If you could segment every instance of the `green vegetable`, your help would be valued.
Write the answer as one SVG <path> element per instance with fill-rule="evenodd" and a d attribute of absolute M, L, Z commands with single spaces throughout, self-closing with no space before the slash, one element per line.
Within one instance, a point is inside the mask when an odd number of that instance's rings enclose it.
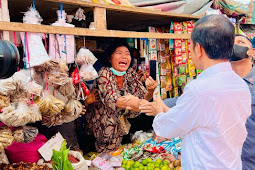
<path fill-rule="evenodd" d="M 68 150 L 66 146 L 66 141 L 65 139 L 62 143 L 60 150 L 60 151 L 53 150 L 52 161 L 53 166 L 53 170 L 73 170 L 73 168 L 70 161 L 68 159 L 68 155 L 70 148 Z"/>

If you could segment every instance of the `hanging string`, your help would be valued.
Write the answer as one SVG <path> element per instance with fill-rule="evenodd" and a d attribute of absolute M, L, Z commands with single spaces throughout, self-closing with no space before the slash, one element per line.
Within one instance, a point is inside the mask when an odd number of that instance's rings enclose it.
<path fill-rule="evenodd" d="M 26 37 L 24 34 L 24 41 L 23 54 L 23 58 L 27 58 L 26 45 Z M 24 61 L 24 67 L 26 71 L 27 68 L 27 61 L 28 60 Z"/>
<path fill-rule="evenodd" d="M 47 39 L 45 32 L 44 35 L 45 45 L 45 49 L 47 53 L 47 42 L 46 37 Z"/>
<path fill-rule="evenodd" d="M 30 68 L 30 56 L 28 42 L 28 37 L 27 32 L 25 32 L 26 44 L 25 42 L 26 46 L 27 61 L 29 68 Z M 32 92 L 31 96 L 32 100 L 31 103 L 34 104 L 34 95 Z M 30 83 L 32 86 L 32 78 L 31 69 L 30 69 L 30 73 L 31 79 Z"/>
<path fill-rule="evenodd" d="M 16 32 L 15 31 L 13 32 L 14 36 L 14 43 L 17 48 L 17 43 Z M 19 65 L 17 65 L 17 71 L 19 71 Z M 16 59 L 17 61 L 16 62 L 18 63 L 18 58 Z"/>
<path fill-rule="evenodd" d="M 33 5 L 32 3 L 33 9 L 34 11 L 35 9 L 35 0 L 33 0 Z"/>
<path fill-rule="evenodd" d="M 63 3 L 60 3 L 60 8 L 61 16 L 61 20 L 63 16 L 62 17 L 63 7 Z"/>

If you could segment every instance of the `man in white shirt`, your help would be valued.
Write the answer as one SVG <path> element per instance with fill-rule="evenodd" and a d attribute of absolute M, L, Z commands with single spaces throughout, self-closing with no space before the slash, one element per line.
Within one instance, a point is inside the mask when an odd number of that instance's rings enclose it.
<path fill-rule="evenodd" d="M 144 113 L 155 116 L 153 126 L 155 133 L 159 136 L 167 138 L 172 138 L 178 136 L 183 136 L 182 155 L 181 163 L 183 170 L 190 169 L 195 170 L 199 169 L 203 170 L 208 169 L 212 170 L 231 169 L 242 169 L 241 155 L 242 147 L 247 135 L 245 124 L 247 119 L 251 113 L 251 96 L 247 85 L 232 69 L 229 60 L 232 52 L 234 41 L 234 26 L 226 17 L 218 15 L 210 15 L 202 18 L 196 23 L 191 36 L 191 55 L 197 69 L 204 70 L 197 78 L 185 86 L 184 92 L 177 101 L 176 106 L 169 108 L 159 98 L 152 103 L 144 103 L 138 108 Z"/>

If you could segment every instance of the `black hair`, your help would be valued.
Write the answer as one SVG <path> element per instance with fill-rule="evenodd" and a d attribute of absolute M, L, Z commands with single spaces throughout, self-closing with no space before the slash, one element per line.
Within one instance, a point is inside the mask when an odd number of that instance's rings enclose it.
<path fill-rule="evenodd" d="M 111 57 L 111 56 L 115 51 L 118 47 L 122 47 L 123 46 L 127 48 L 129 50 L 131 58 L 131 62 L 129 67 L 131 67 L 133 63 L 133 53 L 132 55 L 131 50 L 128 44 L 128 43 L 123 40 L 116 40 L 112 42 L 111 42 L 105 51 L 105 56 L 106 56 L 104 60 L 104 66 L 107 67 L 112 67 L 111 62 L 109 61 Z"/>
<path fill-rule="evenodd" d="M 234 44 L 235 30 L 233 25 L 229 19 L 223 16 L 219 15 L 207 15 L 197 21 L 191 35 L 191 39 L 193 42 L 193 49 L 196 43 L 197 43 L 201 45 L 204 49 L 210 59 L 223 60 L 229 60 L 231 56 Z"/>

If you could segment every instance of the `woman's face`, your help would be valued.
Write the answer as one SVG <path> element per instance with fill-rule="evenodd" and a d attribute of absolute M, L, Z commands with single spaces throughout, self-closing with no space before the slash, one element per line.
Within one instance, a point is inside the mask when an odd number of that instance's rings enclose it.
<path fill-rule="evenodd" d="M 111 59 L 110 61 L 112 65 L 112 67 L 116 70 L 121 72 L 125 71 L 129 68 L 131 60 L 131 56 L 129 51 L 127 47 L 123 46 L 119 47 L 118 46 L 112 55 L 111 54 Z"/>

